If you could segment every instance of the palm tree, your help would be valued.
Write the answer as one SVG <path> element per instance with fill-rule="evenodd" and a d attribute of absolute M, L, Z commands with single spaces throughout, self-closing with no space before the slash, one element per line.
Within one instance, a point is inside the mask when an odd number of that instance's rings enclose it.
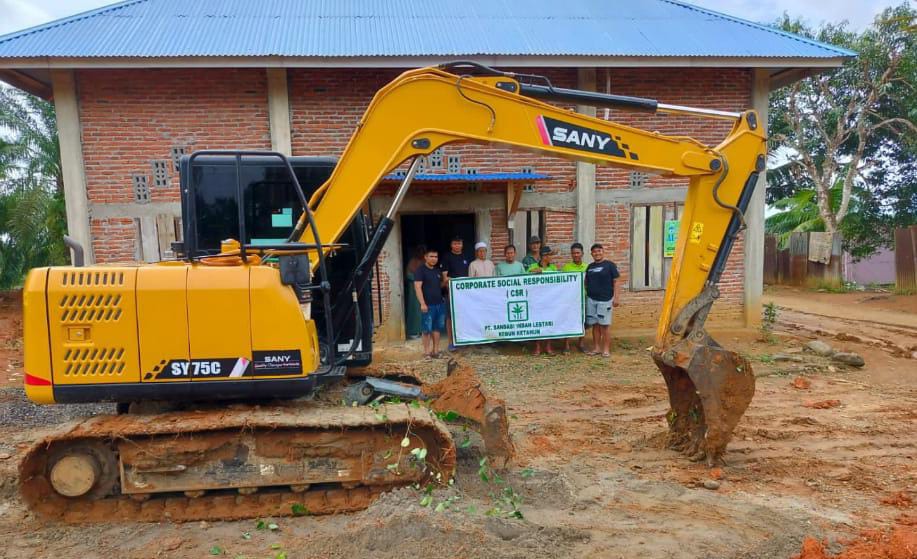
<path fill-rule="evenodd" d="M 62 241 L 66 226 L 60 153 L 54 108 L 51 103 L 14 89 L 0 85 L 0 289 L 19 286 L 27 271 L 33 267 L 66 262 L 67 253 Z"/>

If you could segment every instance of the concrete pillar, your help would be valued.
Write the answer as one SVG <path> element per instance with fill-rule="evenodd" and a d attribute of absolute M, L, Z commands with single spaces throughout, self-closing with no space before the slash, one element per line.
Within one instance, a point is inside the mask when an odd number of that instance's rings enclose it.
<path fill-rule="evenodd" d="M 492 230 L 492 223 L 491 214 L 489 209 L 475 209 L 475 220 L 476 238 L 474 242 L 482 241 L 488 244 L 489 250 L 490 258 L 494 260 L 493 251 L 493 247 L 491 246 Z"/>
<path fill-rule="evenodd" d="M 290 113 L 287 76 L 287 70 L 283 68 L 267 68 L 268 104 L 272 150 L 288 155 L 292 155 Z"/>
<path fill-rule="evenodd" d="M 745 251 L 745 271 L 744 294 L 745 324 L 749 327 L 760 327 L 762 308 L 761 299 L 763 291 L 765 195 L 766 183 L 766 171 L 759 176 L 758 182 L 746 212 Z M 768 69 L 755 69 L 752 84 L 752 106 L 758 113 L 760 125 L 766 129 L 768 121 L 768 108 L 770 88 L 770 75 Z"/>
<path fill-rule="evenodd" d="M 86 264 L 94 263 L 93 249 L 91 240 L 90 219 L 84 164 L 82 153 L 80 117 L 75 75 L 72 70 L 54 69 L 51 74 L 55 109 L 59 138 L 67 221 L 68 234 L 79 242 L 84 248 Z"/>
<path fill-rule="evenodd" d="M 396 216 L 393 228 L 383 247 L 380 270 L 389 278 L 389 290 L 388 297 L 390 305 L 387 315 L 383 316 L 383 322 L 379 330 L 380 338 L 389 341 L 403 340 L 405 336 L 404 324 L 405 320 L 404 313 L 404 265 L 401 247 L 400 217 Z M 384 302 L 386 294 L 381 292 L 380 296 Z"/>
<path fill-rule="evenodd" d="M 594 164 L 577 161 L 576 166 L 576 226 L 575 230 L 576 240 L 584 245 L 587 251 L 589 246 L 593 244 L 595 237 L 595 225 L 596 207 L 595 190 L 596 168 Z M 578 68 L 577 73 L 577 87 L 583 90 L 596 91 L 596 68 Z M 579 105 L 576 108 L 577 112 L 591 116 L 596 116 L 595 107 Z"/>

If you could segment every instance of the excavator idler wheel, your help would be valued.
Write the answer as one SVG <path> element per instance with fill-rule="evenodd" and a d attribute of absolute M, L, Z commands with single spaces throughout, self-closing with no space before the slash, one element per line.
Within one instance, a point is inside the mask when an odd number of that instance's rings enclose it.
<path fill-rule="evenodd" d="M 79 453 L 62 457 L 51 468 L 49 477 L 52 486 L 56 492 L 67 497 L 79 497 L 88 493 L 97 482 L 100 476 L 100 465 L 91 455 Z"/>
<path fill-rule="evenodd" d="M 61 496 L 72 498 L 80 497 L 99 498 L 114 493 L 118 482 L 117 460 L 112 450 L 104 445 L 94 441 L 61 445 L 52 449 L 47 465 L 45 476 L 52 489 Z"/>

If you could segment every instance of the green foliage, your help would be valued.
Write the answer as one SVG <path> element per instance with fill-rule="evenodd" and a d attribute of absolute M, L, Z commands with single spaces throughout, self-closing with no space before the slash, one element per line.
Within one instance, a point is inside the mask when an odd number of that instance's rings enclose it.
<path fill-rule="evenodd" d="M 906 3 L 883 11 L 869 28 L 858 34 L 843 24 L 826 23 L 816 29 L 786 15 L 775 25 L 785 30 L 857 52 L 836 71 L 820 73 L 772 92 L 770 102 L 769 125 L 772 159 L 768 175 L 767 203 L 782 206 L 783 214 L 768 219 L 768 229 L 783 235 L 791 231 L 841 231 L 846 249 L 859 258 L 892 243 L 894 228 L 917 222 L 917 44 L 917 35 L 914 31 L 917 11 Z"/>
<path fill-rule="evenodd" d="M 67 252 L 62 240 L 66 225 L 60 155 L 53 105 L 38 98 L 0 85 L 0 290 L 19 286 L 28 270 L 34 267 L 67 263 Z"/>

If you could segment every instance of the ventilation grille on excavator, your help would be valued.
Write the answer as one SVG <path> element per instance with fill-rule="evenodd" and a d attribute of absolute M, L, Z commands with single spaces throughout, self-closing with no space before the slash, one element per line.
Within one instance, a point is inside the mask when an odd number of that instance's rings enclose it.
<path fill-rule="evenodd" d="M 113 322 L 120 320 L 122 313 L 120 305 L 122 298 L 121 294 L 89 293 L 62 295 L 59 305 L 62 310 L 60 320 L 64 323 Z"/>
<path fill-rule="evenodd" d="M 68 376 L 85 376 L 120 375 L 126 366 L 123 359 L 125 352 L 125 348 L 77 348 L 66 350 L 64 355 L 65 369 L 63 375 Z"/>

